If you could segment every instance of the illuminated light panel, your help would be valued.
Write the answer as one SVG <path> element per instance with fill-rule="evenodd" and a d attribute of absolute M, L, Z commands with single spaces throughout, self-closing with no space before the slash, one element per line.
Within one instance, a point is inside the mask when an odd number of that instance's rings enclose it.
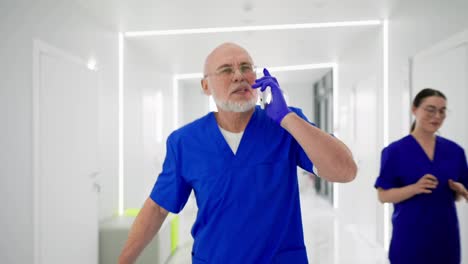
<path fill-rule="evenodd" d="M 199 28 L 189 29 L 160 30 L 146 31 L 131 31 L 125 33 L 125 37 L 139 37 L 158 36 L 181 35 L 198 34 L 217 33 L 238 32 L 259 31 L 282 30 L 307 29 L 318 28 L 348 27 L 361 26 L 365 26 L 380 25 L 382 21 L 378 20 L 364 20 L 362 21 L 348 21 L 336 22 L 314 23 L 292 24 L 266 25 L 250 26 L 228 27 Z"/>

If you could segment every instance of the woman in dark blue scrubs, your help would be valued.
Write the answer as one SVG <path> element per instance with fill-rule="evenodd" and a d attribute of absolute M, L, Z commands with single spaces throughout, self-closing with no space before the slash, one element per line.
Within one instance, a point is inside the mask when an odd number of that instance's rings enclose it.
<path fill-rule="evenodd" d="M 466 157 L 463 149 L 454 142 L 440 136 L 436 135 L 446 116 L 446 98 L 440 91 L 426 88 L 419 92 L 414 99 L 412 109 L 415 118 L 410 135 L 392 143 L 382 151 L 380 174 L 375 183 L 380 201 L 394 203 L 393 224 L 393 231 L 389 254 L 389 258 L 392 264 L 457 264 L 461 263 L 460 254 L 460 242 L 459 227 L 455 204 L 455 200 L 463 197 L 468 200 L 468 170 Z"/>

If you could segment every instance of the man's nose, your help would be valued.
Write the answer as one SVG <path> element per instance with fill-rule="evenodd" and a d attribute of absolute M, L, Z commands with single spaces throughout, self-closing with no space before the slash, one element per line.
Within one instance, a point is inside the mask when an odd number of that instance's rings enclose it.
<path fill-rule="evenodd" d="M 244 76 L 240 69 L 238 68 L 236 69 L 235 69 L 232 77 L 232 81 L 236 81 L 235 82 L 239 81 L 244 80 Z"/>

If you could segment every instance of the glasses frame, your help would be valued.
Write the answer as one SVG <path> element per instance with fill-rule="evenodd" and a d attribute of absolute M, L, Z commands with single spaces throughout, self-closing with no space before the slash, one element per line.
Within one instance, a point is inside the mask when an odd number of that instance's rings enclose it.
<path fill-rule="evenodd" d="M 440 117 L 445 118 L 447 115 L 448 110 L 446 107 L 440 108 L 436 108 L 435 106 L 429 105 L 428 106 L 422 107 L 427 116 L 431 117 L 435 117 L 437 114 L 438 113 Z"/>
<path fill-rule="evenodd" d="M 255 64 L 247 63 L 242 63 L 237 67 L 235 68 L 231 65 L 224 65 L 215 70 L 215 72 L 205 74 L 204 77 L 205 78 L 209 77 L 214 76 L 225 79 L 232 79 L 232 78 L 238 70 L 240 72 L 242 76 L 246 77 L 245 74 L 251 74 L 255 75 L 257 72 L 257 67 Z M 246 67 L 244 66 L 250 66 L 246 69 L 242 69 L 242 67 Z"/>

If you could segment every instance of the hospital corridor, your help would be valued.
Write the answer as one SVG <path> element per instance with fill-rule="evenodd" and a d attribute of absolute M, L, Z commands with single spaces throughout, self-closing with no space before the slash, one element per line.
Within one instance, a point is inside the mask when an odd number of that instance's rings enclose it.
<path fill-rule="evenodd" d="M 238 263 L 385 264 L 468 264 L 468 122 L 468 0 L 308 0 L 172 1 L 150 0 L 0 0 L 0 191 L 0 229 L 0 264 L 130 264 Z"/>

